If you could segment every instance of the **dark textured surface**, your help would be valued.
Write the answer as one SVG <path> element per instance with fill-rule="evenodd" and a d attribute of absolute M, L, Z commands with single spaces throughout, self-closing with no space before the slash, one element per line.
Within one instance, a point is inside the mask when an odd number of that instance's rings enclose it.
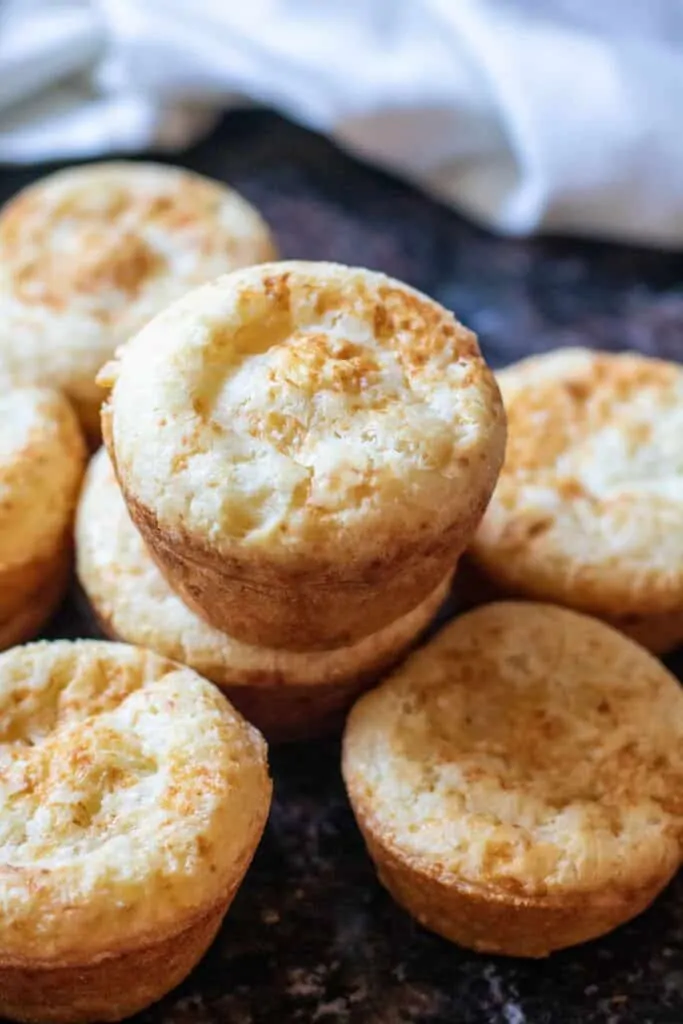
<path fill-rule="evenodd" d="M 285 1024 L 294 1021 L 346 1024 L 396 1024 L 419 1021 L 428 1024 L 683 1024 L 683 876 L 645 915 L 608 938 L 543 962 L 508 961 L 471 955 L 427 934 L 391 903 L 375 881 L 342 791 L 338 744 L 332 741 L 274 750 L 275 802 L 268 830 L 253 867 L 211 952 L 182 988 L 138 1019 L 146 1024 Z M 683 358 L 683 262 L 680 256 L 561 240 L 522 242 L 496 239 L 405 186 L 345 159 L 326 143 L 264 112 L 229 116 L 214 137 L 185 156 L 184 164 L 231 182 L 260 207 L 276 231 L 284 255 L 363 264 L 389 272 L 432 293 L 480 333 L 486 355 L 496 365 L 558 344 L 578 343 L 610 348 L 634 347 L 671 358 Z M 72 602 L 53 624 L 50 636 L 89 635 Z M 4 196 L 35 176 L 34 172 L 4 171 L 0 179 Z"/>

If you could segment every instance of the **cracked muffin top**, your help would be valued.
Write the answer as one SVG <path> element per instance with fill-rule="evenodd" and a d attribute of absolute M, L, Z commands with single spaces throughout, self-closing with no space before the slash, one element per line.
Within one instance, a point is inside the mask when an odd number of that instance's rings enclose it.
<path fill-rule="evenodd" d="M 119 478 L 126 495 L 150 510 L 162 529 L 189 534 L 207 546 L 228 552 L 234 543 L 284 558 L 313 555 L 337 561 L 389 551 L 395 555 L 406 541 L 440 535 L 455 521 L 480 514 L 493 487 L 504 449 L 504 416 L 496 384 L 480 353 L 476 337 L 437 303 L 409 287 L 379 273 L 332 264 L 289 262 L 236 271 L 190 294 L 152 321 L 99 377 L 113 391 L 104 412 Z"/>
<path fill-rule="evenodd" d="M 192 671 L 136 647 L 95 641 L 58 642 L 17 647 L 0 655 L 0 917 L 2 928 L 2 956 L 37 956 L 42 960 L 115 951 L 130 941 L 162 936 L 184 926 L 225 896 L 251 856 L 267 815 L 271 791 L 263 738 L 237 714 L 217 689 Z"/>

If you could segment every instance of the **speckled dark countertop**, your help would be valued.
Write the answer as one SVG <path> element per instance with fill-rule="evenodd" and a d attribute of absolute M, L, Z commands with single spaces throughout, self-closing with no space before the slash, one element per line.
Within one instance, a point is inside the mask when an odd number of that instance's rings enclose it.
<path fill-rule="evenodd" d="M 210 953 L 183 987 L 136 1020 L 150 1024 L 283 1024 L 296 1021 L 330 1024 L 579 1024 L 683 1024 L 683 877 L 673 884 L 648 913 L 610 937 L 543 962 L 505 961 L 464 952 L 421 930 L 379 889 L 342 791 L 336 740 L 274 750 L 271 757 L 276 796 L 268 829 L 253 866 Z M 434 295 L 479 333 L 488 359 L 497 366 L 533 351 L 575 342 L 609 348 L 631 347 L 683 360 L 683 256 L 563 240 L 523 242 L 496 239 L 402 184 L 342 157 L 331 145 L 267 113 L 251 112 L 229 115 L 213 137 L 186 155 L 182 163 L 232 183 L 259 206 L 275 230 L 284 255 L 362 264 L 397 275 Z M 71 603 L 53 623 L 50 636 L 89 635 Z M 2 198 L 35 176 L 35 171 L 0 171 Z"/>

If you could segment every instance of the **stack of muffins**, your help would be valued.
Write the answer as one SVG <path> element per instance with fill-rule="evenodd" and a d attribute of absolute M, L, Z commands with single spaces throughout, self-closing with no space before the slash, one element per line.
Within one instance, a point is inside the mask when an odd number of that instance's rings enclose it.
<path fill-rule="evenodd" d="M 683 861 L 683 694 L 666 668 L 614 624 L 660 651 L 683 639 L 683 508 L 679 446 L 683 377 L 680 368 L 639 357 L 566 352 L 530 361 L 499 375 L 509 418 L 508 442 L 501 394 L 472 334 L 433 300 L 377 272 L 331 264 L 279 261 L 260 216 L 225 187 L 168 167 L 118 164 L 60 173 L 21 195 L 0 216 L 0 382 L 0 647 L 30 639 L 61 597 L 70 563 L 74 514 L 78 577 L 107 641 L 36 643 L 0 654 L 0 1013 L 19 1019 L 73 1022 L 121 1018 L 149 1004 L 181 980 L 208 947 L 252 858 L 272 799 L 265 740 L 317 735 L 339 722 L 354 698 L 405 656 L 447 595 L 455 571 L 462 602 L 486 604 L 445 627 L 356 703 L 346 723 L 341 764 L 352 807 L 384 885 L 423 925 L 469 948 L 536 957 L 601 934 L 645 908 Z M 95 371 L 101 363 L 103 448 L 92 457 L 75 511 L 87 451 L 72 404 L 92 449 L 99 439 Z"/>
<path fill-rule="evenodd" d="M 431 300 L 379 274 L 332 265 L 295 262 L 263 265 L 236 272 L 193 292 L 151 321 L 99 376 L 113 390 L 103 410 L 104 437 L 133 526 L 128 524 L 107 464 L 95 463 L 86 486 L 78 524 L 79 574 L 108 630 L 124 640 L 146 643 L 206 671 L 270 738 L 316 734 L 347 706 L 352 696 L 411 645 L 445 596 L 458 557 L 471 538 L 490 497 L 504 452 L 504 420 L 498 391 L 471 334 Z M 94 534 L 104 512 L 120 520 L 119 549 L 135 546 L 148 581 L 146 604 L 134 579 L 128 604 L 123 587 L 112 582 L 102 596 L 102 542 Z M 163 611 L 168 603 L 183 620 L 180 635 Z"/>

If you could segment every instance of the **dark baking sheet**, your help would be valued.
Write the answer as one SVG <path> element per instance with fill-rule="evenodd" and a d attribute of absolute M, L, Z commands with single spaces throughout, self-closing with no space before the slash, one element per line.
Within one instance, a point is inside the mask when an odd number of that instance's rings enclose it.
<path fill-rule="evenodd" d="M 276 1024 L 297 1021 L 331 1024 L 573 1024 L 683 1024 L 683 876 L 638 920 L 605 939 L 537 963 L 475 956 L 426 933 L 393 904 L 377 883 L 355 827 L 340 781 L 338 742 L 328 741 L 273 750 L 275 797 L 269 826 L 252 868 L 211 951 L 183 987 L 135 1020 L 149 1024 Z M 567 343 L 614 349 L 629 347 L 675 359 L 683 359 L 683 262 L 680 255 L 563 240 L 520 242 L 495 238 L 406 186 L 343 157 L 332 145 L 264 111 L 228 115 L 213 136 L 184 156 L 182 163 L 233 184 L 259 206 L 277 233 L 283 255 L 361 264 L 391 273 L 433 294 L 479 333 L 486 356 L 497 366 L 527 354 Z M 71 598 L 49 630 L 50 637 L 95 635 Z M 0 171 L 0 199 L 50 168 Z"/>

